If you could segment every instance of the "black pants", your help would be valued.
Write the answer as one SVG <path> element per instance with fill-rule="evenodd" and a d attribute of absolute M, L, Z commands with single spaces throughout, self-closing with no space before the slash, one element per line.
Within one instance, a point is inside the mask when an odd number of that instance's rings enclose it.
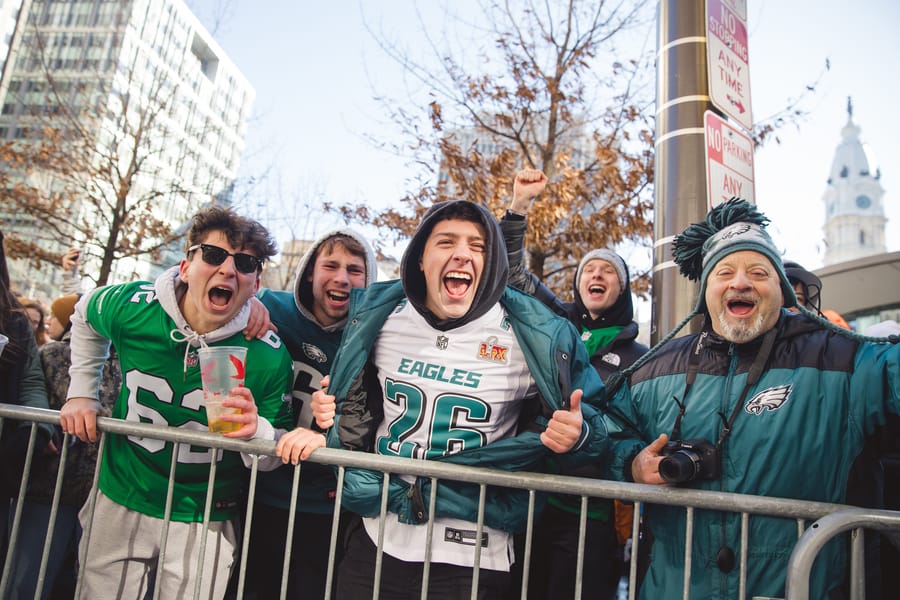
<path fill-rule="evenodd" d="M 375 572 L 376 547 L 367 534 L 359 518 L 354 518 L 348 529 L 347 543 L 343 559 L 339 567 L 336 598 L 340 600 L 368 600 L 372 598 Z M 424 563 L 402 561 L 383 552 L 379 597 L 385 600 L 420 600 Z M 466 567 L 432 562 L 429 573 L 428 600 L 470 600 L 473 569 Z M 479 569 L 478 596 L 479 600 L 494 600 L 502 598 L 508 586 L 509 573 L 485 569 Z"/>
<path fill-rule="evenodd" d="M 282 575 L 289 511 L 256 503 L 254 508 L 252 526 L 248 549 L 245 589 L 245 597 L 261 599 L 280 598 Z M 302 513 L 298 511 L 295 515 L 294 530 L 288 574 L 287 598 L 294 600 L 322 600 L 325 596 L 325 589 L 333 516 L 329 514 Z M 339 562 L 341 546 L 338 542 L 335 562 Z"/>
<path fill-rule="evenodd" d="M 533 540 L 528 587 L 528 600 L 550 600 L 574 598 L 579 528 L 579 516 L 548 505 L 536 526 Z M 586 600 L 610 600 L 614 598 L 623 569 L 615 532 L 612 513 L 607 521 L 587 519 L 582 580 L 582 598 Z M 517 563 L 521 569 L 524 553 L 517 543 L 516 553 Z"/>

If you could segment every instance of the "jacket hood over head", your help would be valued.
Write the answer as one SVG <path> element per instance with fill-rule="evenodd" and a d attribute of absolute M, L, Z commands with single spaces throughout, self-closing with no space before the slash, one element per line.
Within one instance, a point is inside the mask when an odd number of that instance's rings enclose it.
<path fill-rule="evenodd" d="M 295 303 L 297 308 L 302 315 L 313 322 L 318 322 L 311 309 L 313 303 L 312 284 L 308 279 L 312 273 L 319 248 L 326 241 L 336 236 L 344 236 L 356 240 L 365 250 L 365 260 L 366 272 L 365 283 L 367 287 L 376 281 L 378 268 L 375 253 L 362 234 L 352 228 L 335 228 L 323 234 L 310 245 L 301 258 L 297 267 L 293 287 Z M 346 319 L 324 328 L 328 330 L 334 330 L 343 329 Z"/>
<path fill-rule="evenodd" d="M 506 286 L 509 272 L 509 266 L 504 243 L 498 221 L 486 207 L 466 200 L 453 200 L 433 205 L 424 215 L 401 260 L 400 275 L 407 298 L 416 310 L 435 328 L 442 331 L 453 329 L 484 315 L 500 298 Z M 472 220 L 460 214 L 473 214 L 485 231 L 485 246 L 484 267 L 470 308 L 463 316 L 451 319 L 438 319 L 426 306 L 426 282 L 420 263 L 426 242 L 436 223 L 450 219 Z"/>

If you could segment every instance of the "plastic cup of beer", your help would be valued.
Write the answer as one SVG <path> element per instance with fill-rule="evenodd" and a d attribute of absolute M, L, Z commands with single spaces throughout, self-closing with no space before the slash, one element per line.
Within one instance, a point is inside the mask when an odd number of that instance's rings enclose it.
<path fill-rule="evenodd" d="M 0 334 L 0 355 L 2 355 L 4 349 L 9 340 L 7 336 Z"/>
<path fill-rule="evenodd" d="M 202 390 L 209 431 L 215 433 L 223 433 L 237 431 L 242 424 L 226 421 L 221 421 L 220 417 L 225 414 L 240 414 L 240 409 L 222 406 L 222 402 L 229 397 L 232 388 L 244 386 L 246 359 L 246 347 L 238 346 L 211 346 L 198 349 L 201 374 Z"/>

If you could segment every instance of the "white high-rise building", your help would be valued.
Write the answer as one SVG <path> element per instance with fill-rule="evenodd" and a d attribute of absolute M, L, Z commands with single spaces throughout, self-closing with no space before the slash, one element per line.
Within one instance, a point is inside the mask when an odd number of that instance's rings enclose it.
<path fill-rule="evenodd" d="M 445 138 L 457 146 L 465 153 L 476 152 L 489 160 L 496 157 L 505 150 L 520 151 L 516 143 L 511 140 L 492 135 L 485 130 L 473 126 L 466 128 L 452 128 L 447 131 Z M 565 150 L 569 155 L 571 167 L 583 170 L 594 158 L 594 143 L 583 122 L 568 127 L 566 135 L 561 135 L 557 142 L 565 145 Z M 456 187 L 450 177 L 447 162 L 442 156 L 438 171 L 438 184 L 440 191 L 448 196 L 453 196 L 456 192 Z M 540 139 L 540 129 L 546 125 L 544 118 L 536 117 L 538 127 L 534 127 L 535 133 L 532 140 Z M 533 148 L 537 146 L 537 141 L 530 144 Z"/>
<path fill-rule="evenodd" d="M 5 64 L 16 27 L 17 19 L 23 0 L 0 0 L 0 72 Z"/>
<path fill-rule="evenodd" d="M 152 201 L 153 214 L 177 229 L 201 206 L 216 198 L 221 202 L 229 203 L 245 141 L 247 121 L 255 93 L 250 84 L 181 0 L 72 0 L 64 2 L 45 0 L 18 0 L 22 13 L 17 29 L 4 38 L 10 45 L 0 92 L 7 90 L 0 104 L 0 143 L 33 137 L 35 128 L 54 118 L 61 105 L 82 108 L 89 102 L 95 118 L 88 120 L 96 138 L 98 154 L 117 157 L 121 169 L 129 168 L 137 156 L 141 169 L 131 192 L 136 197 L 151 190 L 161 192 Z M 116 261 L 109 282 L 152 276 L 154 270 L 147 255 Z M 65 248 L 53 247 L 53 239 L 41 239 L 40 224 L 0 210 L 4 230 L 20 231 L 31 227 L 44 248 L 59 252 Z M 0 29 L 15 19 L 13 10 L 5 10 L 9 0 L 0 0 Z M 72 208 L 73 215 L 79 212 L 77 201 Z M 57 291 L 47 284 L 48 295 Z M 45 185 L 53 187 L 52 175 Z M 30 292 L 20 281 L 20 290 Z"/>

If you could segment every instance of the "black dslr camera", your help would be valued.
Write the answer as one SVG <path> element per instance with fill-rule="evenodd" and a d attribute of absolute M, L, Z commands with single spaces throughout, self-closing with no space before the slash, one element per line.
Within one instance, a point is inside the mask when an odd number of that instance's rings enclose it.
<path fill-rule="evenodd" d="M 682 483 L 697 480 L 714 480 L 719 478 L 721 474 L 720 461 L 717 448 L 709 441 L 702 439 L 671 440 L 662 448 L 661 455 L 665 457 L 659 464 L 659 473 L 663 480 L 670 483 Z"/>

